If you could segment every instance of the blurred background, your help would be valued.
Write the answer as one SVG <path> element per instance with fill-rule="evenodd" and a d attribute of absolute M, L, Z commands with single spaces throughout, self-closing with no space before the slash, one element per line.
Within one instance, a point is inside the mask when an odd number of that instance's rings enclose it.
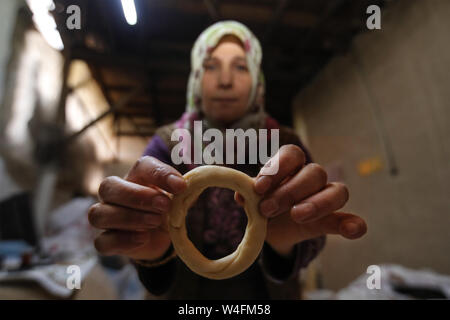
<path fill-rule="evenodd" d="M 450 0 L 79 0 L 1 0 L 0 9 L 0 298 L 127 299 L 141 299 L 146 295 L 131 265 L 121 257 L 98 257 L 91 243 L 95 233 L 87 224 L 86 211 L 96 201 L 99 182 L 108 175 L 123 176 L 144 151 L 156 128 L 177 120 L 184 110 L 191 48 L 197 36 L 209 25 L 219 20 L 232 19 L 245 23 L 255 34 L 263 46 L 263 68 L 266 79 L 266 110 L 278 121 L 295 129 L 311 153 L 314 161 L 326 167 L 330 180 L 346 183 L 352 196 L 343 210 L 361 215 L 368 223 L 369 231 L 362 239 L 351 241 L 331 235 L 323 252 L 302 274 L 301 285 L 305 298 L 376 297 L 365 286 L 368 266 L 378 265 L 388 277 L 384 285 L 394 287 L 389 279 L 396 279 L 396 286 L 411 287 L 409 292 L 377 293 L 379 297 L 450 297 L 450 56 Z M 67 284 L 73 274 L 66 269 L 72 264 L 80 267 L 82 290 L 71 290 Z"/>

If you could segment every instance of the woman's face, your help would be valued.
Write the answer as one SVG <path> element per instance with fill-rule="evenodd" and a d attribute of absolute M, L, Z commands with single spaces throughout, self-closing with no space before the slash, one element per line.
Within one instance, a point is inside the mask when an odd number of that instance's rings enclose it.
<path fill-rule="evenodd" d="M 227 125 L 232 123 L 245 115 L 252 85 L 251 76 L 248 69 L 245 52 L 239 39 L 234 36 L 226 35 L 221 40 L 216 47 L 204 61 L 203 65 L 204 71 L 202 82 L 202 110 L 208 119 L 218 123 Z"/>

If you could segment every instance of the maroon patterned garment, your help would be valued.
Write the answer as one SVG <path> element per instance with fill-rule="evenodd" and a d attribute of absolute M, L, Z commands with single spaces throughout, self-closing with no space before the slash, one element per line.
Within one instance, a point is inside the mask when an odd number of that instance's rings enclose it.
<path fill-rule="evenodd" d="M 206 204 L 206 211 L 210 213 L 206 219 L 205 230 L 203 234 L 203 240 L 205 245 L 213 249 L 206 252 L 210 259 L 216 259 L 227 255 L 235 251 L 242 239 L 244 234 L 247 222 L 247 218 L 242 212 L 242 208 L 234 200 L 234 192 L 214 187 L 207 191 L 209 200 Z"/>

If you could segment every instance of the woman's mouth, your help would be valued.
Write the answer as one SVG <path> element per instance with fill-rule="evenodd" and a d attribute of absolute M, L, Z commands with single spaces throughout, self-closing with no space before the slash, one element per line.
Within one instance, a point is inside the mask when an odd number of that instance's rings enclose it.
<path fill-rule="evenodd" d="M 235 102 L 239 99 L 233 98 L 214 98 L 213 100 L 217 102 L 224 103 L 230 103 Z"/>

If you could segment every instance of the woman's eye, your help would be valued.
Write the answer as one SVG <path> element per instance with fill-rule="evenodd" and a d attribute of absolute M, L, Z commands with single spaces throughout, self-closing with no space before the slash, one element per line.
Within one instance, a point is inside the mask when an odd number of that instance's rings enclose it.
<path fill-rule="evenodd" d="M 216 69 L 216 66 L 214 65 L 208 64 L 210 65 L 206 64 L 204 66 L 205 71 L 206 70 L 211 70 L 209 71 L 214 70 Z"/>
<path fill-rule="evenodd" d="M 248 69 L 246 65 L 237 65 L 237 69 L 241 71 L 248 71 Z"/>

